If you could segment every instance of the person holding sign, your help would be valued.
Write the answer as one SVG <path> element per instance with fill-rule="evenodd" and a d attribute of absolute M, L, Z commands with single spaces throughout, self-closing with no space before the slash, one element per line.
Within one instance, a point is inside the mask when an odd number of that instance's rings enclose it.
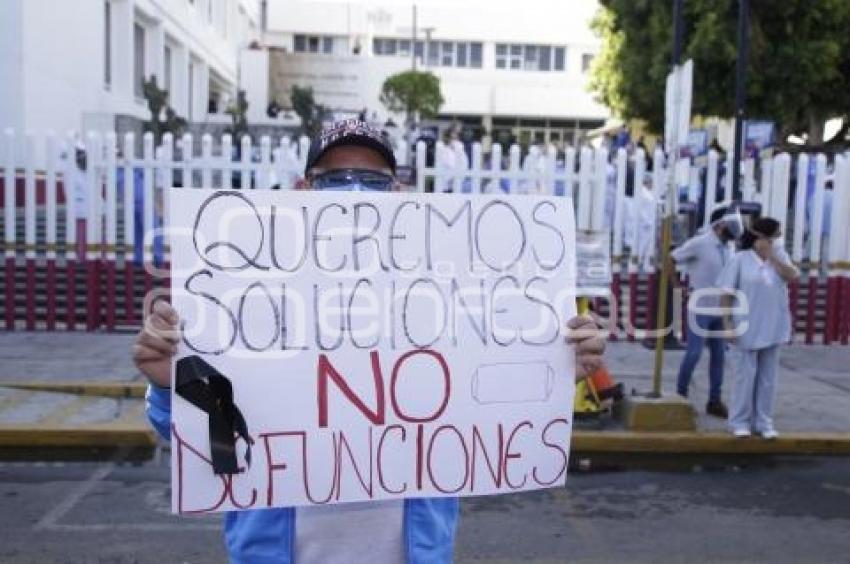
<path fill-rule="evenodd" d="M 307 562 L 332 563 L 438 563 L 451 562 L 458 512 L 456 496 L 395 499 L 327 505 L 321 504 L 228 512 L 225 523 L 225 540 L 231 562 L 248 564 Z M 232 467 L 240 471 L 233 446 L 235 440 L 246 445 L 245 463 L 250 464 L 253 445 L 253 458 L 264 455 L 257 431 L 251 436 L 251 419 L 244 416 L 245 407 L 236 405 L 230 379 L 197 355 L 184 356 L 176 364 L 176 381 L 172 382 L 172 365 L 178 352 L 190 347 L 176 309 L 158 300 L 133 346 L 133 361 L 150 382 L 147 398 L 147 414 L 155 429 L 167 440 L 174 434 L 176 457 L 180 457 L 183 445 L 172 422 L 171 386 L 176 385 L 176 394 L 210 415 L 211 464 L 215 467 L 217 454 L 222 455 L 221 478 L 235 506 L 243 507 L 242 491 L 235 497 Z M 325 130 L 310 146 L 302 188 L 320 191 L 388 192 L 394 190 L 395 158 L 380 133 L 363 122 L 348 119 Z M 576 378 L 585 377 L 599 366 L 606 338 L 590 316 L 578 316 L 568 321 L 567 344 L 575 348 Z M 505 376 L 503 364 L 481 364 L 475 372 L 474 401 L 488 406 L 505 400 L 485 384 Z M 351 402 L 360 401 L 346 384 L 343 375 L 321 354 L 320 374 L 325 374 L 324 386 L 335 385 Z M 544 360 L 524 365 L 527 383 L 539 377 L 544 391 L 552 389 L 552 379 L 557 377 Z M 393 370 L 393 383 L 402 359 L 418 352 L 439 360 L 445 370 L 445 362 L 438 353 L 419 346 L 398 359 Z M 398 436 L 405 431 L 399 424 L 384 428 L 383 440 L 392 426 Z M 526 295 L 542 308 L 539 297 L 527 290 Z M 269 474 L 286 466 L 282 462 L 269 467 Z M 553 443 L 545 443 L 549 450 L 565 453 Z M 391 395 L 394 410 L 399 411 L 395 395 Z M 339 433 L 339 449 L 347 444 Z M 538 401 L 530 392 L 527 401 Z M 518 458 L 507 449 L 506 457 Z M 367 407 L 359 404 L 361 411 L 369 413 Z M 265 441 L 266 455 L 270 445 Z"/>

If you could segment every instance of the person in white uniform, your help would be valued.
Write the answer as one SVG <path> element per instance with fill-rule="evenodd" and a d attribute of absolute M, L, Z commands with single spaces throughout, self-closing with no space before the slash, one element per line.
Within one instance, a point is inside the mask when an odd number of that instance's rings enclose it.
<path fill-rule="evenodd" d="M 736 378 L 732 391 L 729 424 L 732 433 L 739 438 L 749 437 L 754 432 L 767 439 L 773 439 L 778 436 L 773 420 L 773 413 L 779 357 L 779 346 L 791 340 L 791 321 L 787 284 L 798 277 L 799 272 L 783 247 L 781 226 L 777 220 L 765 217 L 755 219 L 741 238 L 741 250 L 720 272 L 716 285 L 728 293 L 720 300 L 724 311 L 724 328 L 737 349 L 739 355 Z"/>
<path fill-rule="evenodd" d="M 723 341 L 722 320 L 716 311 L 719 304 L 718 293 L 715 283 L 718 274 L 732 258 L 733 250 L 730 244 L 742 234 L 742 220 L 737 210 L 728 210 L 724 205 L 712 211 L 710 227 L 685 242 L 670 253 L 671 260 L 684 267 L 688 275 L 689 288 L 691 292 L 688 302 L 687 331 L 687 351 L 682 361 L 677 378 L 677 394 L 687 398 L 693 372 L 701 356 L 703 348 L 707 345 L 710 353 L 709 374 L 709 393 L 706 412 L 710 415 L 726 419 L 729 411 L 721 398 L 723 378 L 725 345 Z"/>

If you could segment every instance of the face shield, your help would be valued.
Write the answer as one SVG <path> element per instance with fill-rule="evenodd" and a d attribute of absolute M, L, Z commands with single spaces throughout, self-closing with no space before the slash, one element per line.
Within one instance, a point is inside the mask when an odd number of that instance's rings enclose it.
<path fill-rule="evenodd" d="M 722 217 L 719 222 L 729 234 L 732 239 L 736 240 L 740 238 L 743 233 L 743 221 L 740 212 L 736 209 L 732 209 Z"/>

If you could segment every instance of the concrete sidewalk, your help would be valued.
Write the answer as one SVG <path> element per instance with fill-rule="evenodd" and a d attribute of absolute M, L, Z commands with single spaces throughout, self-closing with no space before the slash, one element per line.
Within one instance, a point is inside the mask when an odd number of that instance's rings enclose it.
<path fill-rule="evenodd" d="M 97 333 L 38 333 L 14 332 L 0 334 L 0 448 L 114 446 L 151 447 L 156 440 L 143 415 L 144 378 L 136 371 L 129 357 L 133 335 Z M 706 415 L 707 383 L 707 351 L 694 373 L 690 396 L 698 413 L 697 432 L 628 432 L 615 422 L 604 423 L 599 430 L 586 430 L 578 426 L 573 436 L 573 451 L 583 453 L 734 454 L 850 454 L 850 347 L 792 345 L 783 348 L 775 420 L 782 437 L 775 442 L 758 439 L 736 440 L 726 431 L 725 421 Z M 613 377 L 624 384 L 626 394 L 651 390 L 654 352 L 636 343 L 610 342 L 605 357 Z M 666 351 L 662 383 L 663 392 L 672 392 L 683 351 Z M 727 401 L 734 370 L 734 355 L 728 355 L 724 396 Z"/>

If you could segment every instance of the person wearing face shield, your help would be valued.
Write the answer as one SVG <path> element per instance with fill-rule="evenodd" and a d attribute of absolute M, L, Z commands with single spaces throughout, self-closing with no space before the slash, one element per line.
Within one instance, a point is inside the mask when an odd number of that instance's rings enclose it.
<path fill-rule="evenodd" d="M 706 412 L 710 415 L 726 419 L 728 411 L 721 397 L 723 378 L 725 345 L 722 334 L 723 320 L 718 309 L 720 294 L 715 282 L 718 274 L 732 259 L 733 249 L 729 244 L 741 235 L 742 225 L 740 216 L 736 211 L 721 207 L 712 212 L 710 227 L 688 240 L 669 254 L 672 260 L 685 268 L 688 275 L 690 297 L 688 301 L 687 329 L 687 349 L 679 370 L 677 380 L 677 394 L 688 397 L 692 374 L 701 356 L 703 347 L 707 345 L 709 349 L 709 393 Z"/>
<path fill-rule="evenodd" d="M 224 524 L 224 536 L 230 563 L 238 564 L 366 564 L 443 564 L 452 562 L 456 526 L 459 516 L 459 505 L 456 497 L 399 499 L 386 501 L 251 510 L 227 513 Z M 396 163 L 392 150 L 376 129 L 361 121 L 352 119 L 336 123 L 322 132 L 309 148 L 304 177 L 297 188 L 310 190 L 388 192 L 396 189 L 395 174 Z M 157 301 L 133 347 L 133 361 L 150 382 L 146 400 L 148 418 L 161 437 L 170 438 L 171 414 L 170 394 L 172 357 L 177 353 L 180 338 L 178 313 L 164 301 Z M 568 321 L 567 342 L 575 346 L 577 378 L 586 377 L 598 368 L 605 345 L 605 336 L 591 316 L 581 315 Z"/>

